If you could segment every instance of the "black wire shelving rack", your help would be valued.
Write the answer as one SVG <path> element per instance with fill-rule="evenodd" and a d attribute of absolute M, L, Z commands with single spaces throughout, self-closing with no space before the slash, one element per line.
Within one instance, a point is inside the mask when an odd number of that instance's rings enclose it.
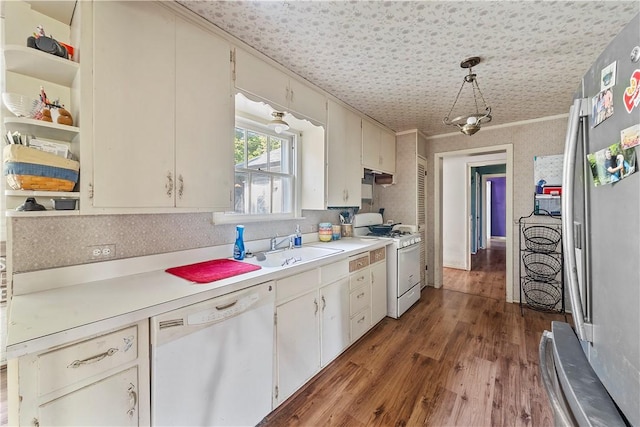
<path fill-rule="evenodd" d="M 521 314 L 523 314 L 523 304 L 534 310 L 565 314 L 565 299 L 561 217 L 540 209 L 533 212 L 528 216 L 519 218 L 519 245 L 520 257 L 519 268 L 520 290 L 520 304 Z M 542 221 L 540 215 L 550 218 L 546 221 Z"/>

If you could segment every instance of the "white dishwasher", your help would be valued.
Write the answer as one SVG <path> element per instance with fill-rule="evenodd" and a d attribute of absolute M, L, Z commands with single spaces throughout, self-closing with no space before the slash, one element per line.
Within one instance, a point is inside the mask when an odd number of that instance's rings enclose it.
<path fill-rule="evenodd" d="M 275 288 L 272 281 L 189 306 L 151 318 L 152 335 L 151 340 L 151 423 L 156 426 L 207 426 L 256 425 L 272 410 Z"/>

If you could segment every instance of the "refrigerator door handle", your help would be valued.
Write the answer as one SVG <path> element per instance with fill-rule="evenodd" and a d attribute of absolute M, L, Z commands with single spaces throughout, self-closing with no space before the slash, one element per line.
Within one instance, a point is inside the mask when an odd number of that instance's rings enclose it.
<path fill-rule="evenodd" d="M 539 345 L 539 367 L 543 384 L 549 398 L 554 415 L 556 425 L 566 426 L 570 427 L 575 425 L 562 402 L 558 392 L 562 393 L 558 385 L 558 380 L 552 378 L 552 372 L 555 376 L 555 368 L 552 355 L 548 344 L 552 342 L 553 338 L 553 332 L 545 330 L 542 335 Z"/>
<path fill-rule="evenodd" d="M 562 182 L 563 193 L 562 202 L 562 214 L 565 219 L 562 222 L 564 262 L 567 268 L 568 288 L 576 333 L 580 340 L 591 341 L 590 330 L 585 324 L 585 318 L 579 288 L 575 250 L 575 238 L 573 224 L 574 213 L 573 198 L 573 182 L 575 167 L 576 148 L 578 141 L 578 130 L 582 110 L 587 111 L 588 99 L 581 99 L 577 98 L 574 102 L 569 111 L 568 127 L 565 142 L 565 151 Z"/>

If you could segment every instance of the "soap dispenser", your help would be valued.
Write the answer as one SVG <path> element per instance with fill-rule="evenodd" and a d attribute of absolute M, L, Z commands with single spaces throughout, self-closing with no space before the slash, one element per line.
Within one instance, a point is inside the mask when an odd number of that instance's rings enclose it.
<path fill-rule="evenodd" d="M 294 238 L 294 247 L 301 247 L 302 245 L 302 237 L 299 225 L 296 225 L 296 230 Z"/>

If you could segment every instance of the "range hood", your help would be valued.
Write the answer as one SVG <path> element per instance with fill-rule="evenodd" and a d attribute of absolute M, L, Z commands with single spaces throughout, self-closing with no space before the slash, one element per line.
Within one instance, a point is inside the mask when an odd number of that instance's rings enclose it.
<path fill-rule="evenodd" d="M 393 175 L 379 171 L 364 168 L 365 177 L 370 176 L 373 183 L 386 187 L 390 185 L 395 184 L 395 179 Z"/>

